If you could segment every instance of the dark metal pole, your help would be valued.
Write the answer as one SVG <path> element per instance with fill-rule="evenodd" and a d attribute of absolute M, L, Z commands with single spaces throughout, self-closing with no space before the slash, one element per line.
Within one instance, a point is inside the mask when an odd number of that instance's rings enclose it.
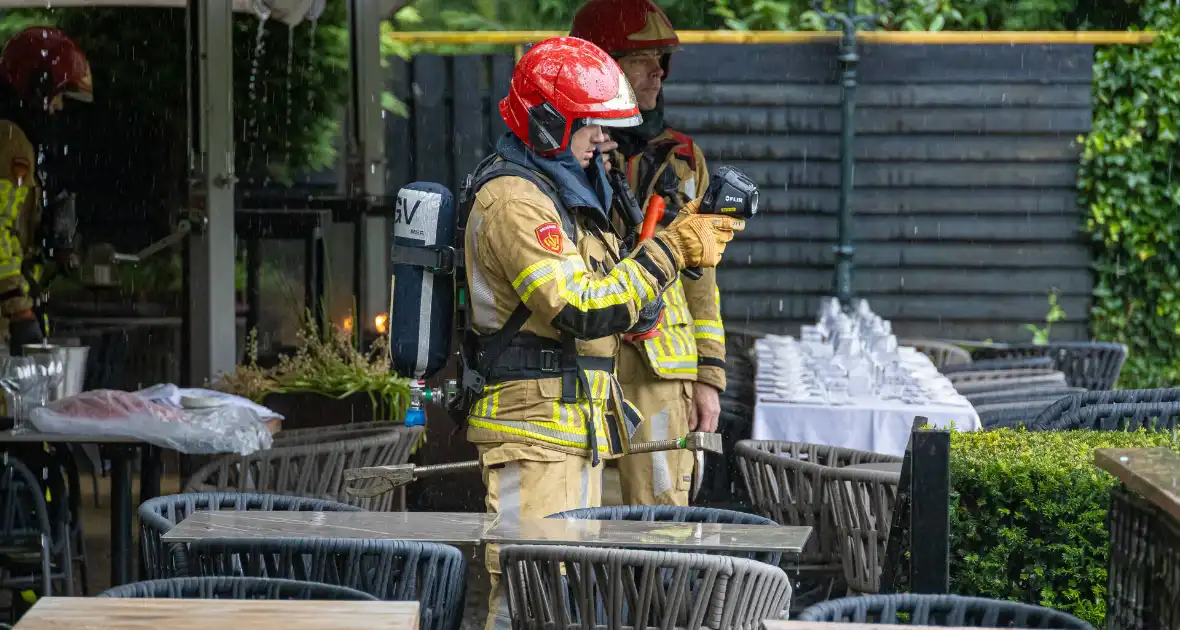
<path fill-rule="evenodd" d="M 857 32 L 859 27 L 874 25 L 877 21 L 877 15 L 861 15 L 857 13 L 856 0 L 848 0 L 845 12 L 824 12 L 822 0 L 813 0 L 812 6 L 826 21 L 830 28 L 841 28 L 843 35 L 840 41 L 838 59 L 841 70 L 841 140 L 840 144 L 841 164 L 841 182 L 838 218 L 838 244 L 833 248 L 836 259 L 836 265 L 834 281 L 836 296 L 845 308 L 849 307 L 854 296 L 853 283 L 855 249 L 852 236 L 853 212 L 851 206 L 851 200 L 854 184 L 855 103 L 857 83 L 857 69 L 860 60 L 857 48 Z"/>

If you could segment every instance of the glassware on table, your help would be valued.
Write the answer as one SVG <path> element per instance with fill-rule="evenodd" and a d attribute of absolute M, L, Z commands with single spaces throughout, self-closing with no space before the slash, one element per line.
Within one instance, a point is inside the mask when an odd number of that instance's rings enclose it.
<path fill-rule="evenodd" d="M 57 345 L 45 344 L 28 344 L 23 347 L 25 356 L 33 357 L 35 363 L 38 367 L 39 376 L 45 377 L 45 400 L 42 405 L 57 399 L 58 389 L 65 377 L 66 348 Z"/>
<path fill-rule="evenodd" d="M 19 357 L 10 356 L 0 358 L 0 387 L 5 391 L 9 412 L 14 421 L 13 433 L 28 431 L 27 418 L 24 400 L 25 395 L 36 382 L 36 367 L 32 357 L 23 356 Z"/>

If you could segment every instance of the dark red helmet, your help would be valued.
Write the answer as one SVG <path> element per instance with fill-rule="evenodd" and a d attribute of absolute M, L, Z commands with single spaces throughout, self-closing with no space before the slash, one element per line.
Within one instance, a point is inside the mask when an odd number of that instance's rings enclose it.
<path fill-rule="evenodd" d="M 543 41 L 526 52 L 517 64 L 511 81 L 509 95 L 499 103 L 500 113 L 510 130 L 535 152 L 546 155 L 568 148 L 572 127 L 576 121 L 606 126 L 627 127 L 638 125 L 642 120 L 634 93 L 617 63 L 603 51 L 587 41 L 570 37 L 557 37 Z"/>
<path fill-rule="evenodd" d="M 662 53 L 670 53 L 679 49 L 679 40 L 665 12 L 651 0 L 590 0 L 575 14 L 570 36 L 588 40 L 615 57 L 639 50 L 656 50 Z"/>
<path fill-rule="evenodd" d="M 38 99 L 52 100 L 59 96 L 65 96 L 85 102 L 93 101 L 93 91 L 91 70 L 85 54 L 63 31 L 51 27 L 29 27 L 14 35 L 5 45 L 0 55 L 0 76 L 9 83 L 20 97 L 27 100 Z"/>

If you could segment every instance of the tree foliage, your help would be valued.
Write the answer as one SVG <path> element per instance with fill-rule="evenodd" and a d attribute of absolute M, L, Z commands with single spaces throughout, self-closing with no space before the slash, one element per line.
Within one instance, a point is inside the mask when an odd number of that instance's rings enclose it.
<path fill-rule="evenodd" d="M 1099 51 L 1096 57 L 1093 130 L 1085 140 L 1079 187 L 1083 204 L 1088 208 L 1087 227 L 1096 242 L 1097 285 L 1091 323 L 1098 338 L 1127 343 L 1131 355 L 1122 373 L 1124 386 L 1156 387 L 1180 381 L 1180 252 L 1176 245 L 1180 231 L 1175 212 L 1180 202 L 1180 165 L 1176 162 L 1180 143 L 1180 73 L 1175 70 L 1180 54 L 1180 7 L 1175 0 L 1163 0 L 1149 8 L 1148 16 L 1159 35 L 1154 45 L 1145 47 L 1110 47 Z"/>

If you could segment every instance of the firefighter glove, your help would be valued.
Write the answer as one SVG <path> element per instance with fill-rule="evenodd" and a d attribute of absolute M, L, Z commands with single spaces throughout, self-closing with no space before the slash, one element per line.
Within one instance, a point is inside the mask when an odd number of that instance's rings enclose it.
<path fill-rule="evenodd" d="M 43 343 L 43 330 L 34 315 L 30 312 L 15 315 L 9 322 L 9 344 L 10 354 L 14 356 L 22 356 L 24 345 Z"/>
<path fill-rule="evenodd" d="M 697 267 L 711 268 L 718 265 L 728 242 L 734 237 L 734 232 L 744 229 L 744 221 L 718 215 L 708 215 L 682 212 L 673 223 L 656 237 L 661 239 L 672 249 L 680 254 L 679 265 L 681 269 Z"/>

